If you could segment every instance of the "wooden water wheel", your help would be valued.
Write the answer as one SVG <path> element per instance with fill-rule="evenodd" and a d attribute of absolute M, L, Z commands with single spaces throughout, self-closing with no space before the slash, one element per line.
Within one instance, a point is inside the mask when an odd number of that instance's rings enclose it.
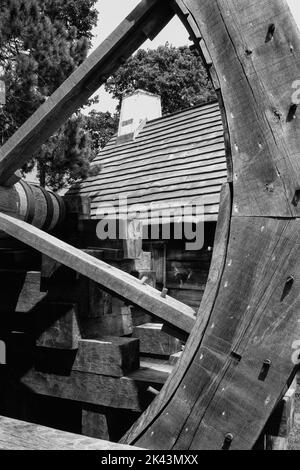
<path fill-rule="evenodd" d="M 121 442 L 149 449 L 249 449 L 253 447 L 272 411 L 295 375 L 294 344 L 299 338 L 299 250 L 300 133 L 298 105 L 293 98 L 294 84 L 300 77 L 300 35 L 285 1 L 207 0 L 143 0 L 115 31 L 0 150 L 0 181 L 5 198 L 1 201 L 0 230 L 98 283 L 102 288 L 160 318 L 177 331 L 190 335 L 181 359 L 158 396 L 123 438 Z M 203 58 L 212 78 L 222 112 L 228 164 L 228 182 L 223 188 L 213 258 L 205 294 L 196 319 L 189 307 L 169 297 L 164 298 L 156 290 L 88 255 L 22 220 L 12 217 L 14 210 L 6 210 L 10 192 L 14 192 L 15 173 L 56 129 L 105 82 L 112 72 L 142 44 L 145 39 L 154 37 L 170 20 L 174 14 L 178 14 Z"/>

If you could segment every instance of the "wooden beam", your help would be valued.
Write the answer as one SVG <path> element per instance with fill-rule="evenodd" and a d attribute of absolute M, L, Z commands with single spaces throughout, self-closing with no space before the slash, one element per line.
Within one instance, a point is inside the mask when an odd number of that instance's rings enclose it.
<path fill-rule="evenodd" d="M 36 346 L 53 349 L 74 350 L 78 349 L 81 337 L 80 330 L 80 325 L 78 321 L 78 316 L 76 310 L 76 305 L 72 305 L 67 303 L 50 302 L 41 304 L 41 314 L 37 314 L 36 323 L 37 333 Z"/>
<path fill-rule="evenodd" d="M 0 150 L 0 185 L 5 185 L 12 175 L 28 161 L 43 143 L 79 108 L 86 103 L 93 94 L 122 63 L 130 57 L 133 52 L 140 47 L 147 38 L 157 34 L 170 21 L 174 14 L 170 7 L 168 2 L 162 2 L 158 0 L 143 0 L 116 29 L 56 91 L 4 145 Z"/>
<path fill-rule="evenodd" d="M 139 449 L 131 446 L 112 443 L 107 441 L 87 437 L 50 428 L 5 417 L 0 417 L 0 450 L 101 450 L 116 450 L 120 451 L 127 450 Z"/>
<path fill-rule="evenodd" d="M 67 376 L 51 373 L 41 372 L 33 368 L 21 376 L 20 382 L 27 387 L 33 392 L 41 395 L 92 404 L 106 407 L 131 410 L 140 412 L 146 408 L 148 403 L 141 400 L 141 391 L 145 392 L 147 385 L 143 382 L 124 377 L 120 378 L 98 375 L 96 374 L 72 371 Z"/>
<path fill-rule="evenodd" d="M 139 368 L 139 343 L 138 339 L 132 338 L 103 337 L 97 340 L 84 339 L 79 341 L 79 346 L 75 361 L 72 368 L 73 370 L 115 377 L 120 377 Z"/>
<path fill-rule="evenodd" d="M 203 37 L 220 83 L 219 97 L 228 126 L 227 155 L 232 155 L 229 170 L 233 200 L 229 213 L 230 226 L 228 241 L 225 246 L 215 243 L 214 257 L 207 287 L 195 325 L 178 366 L 158 398 L 128 434 L 128 442 L 154 449 L 191 450 L 252 449 L 288 383 L 292 380 L 298 366 L 300 258 L 299 150 L 300 132 L 298 113 L 291 115 L 293 83 L 300 74 L 300 34 L 285 0 L 223 1 L 175 0 L 179 7 L 183 3 L 182 16 L 185 24 L 192 20 Z M 215 256 L 218 252 L 220 257 L 219 270 L 215 272 Z M 275 33 L 269 38 L 270 25 L 273 25 Z M 226 214 L 221 207 L 219 219 Z"/>
<path fill-rule="evenodd" d="M 143 358 L 140 364 L 140 368 L 133 372 L 127 375 L 127 378 L 134 380 L 138 382 L 145 382 L 149 385 L 155 386 L 159 388 L 164 385 L 173 370 L 173 366 L 166 361 L 160 360 L 153 358 Z"/>
<path fill-rule="evenodd" d="M 102 413 L 97 410 L 92 406 L 85 406 L 82 410 L 82 434 L 90 437 L 100 439 L 109 440 L 109 432 L 107 420 L 107 416 L 103 413 Z"/>
<path fill-rule="evenodd" d="M 135 327 L 133 331 L 133 336 L 140 339 L 140 352 L 143 354 L 148 354 L 168 357 L 173 354 L 181 351 L 182 343 L 178 339 L 173 337 L 162 331 L 163 325 L 159 323 L 146 323 Z"/>
<path fill-rule="evenodd" d="M 137 279 L 130 275 L 99 260 L 28 224 L 4 214 L 0 214 L 0 229 L 19 240 L 46 255 L 94 281 L 101 285 L 104 289 L 129 302 L 140 307 L 147 312 L 174 326 L 180 330 L 189 334 L 194 326 L 195 318 L 193 309 L 178 301 L 168 296 L 164 298 L 160 297 L 160 292 L 148 285 L 143 284 Z"/>
<path fill-rule="evenodd" d="M 73 370 L 66 375 L 59 375 L 52 373 L 42 372 L 33 368 L 24 373 L 20 380 L 20 382 L 33 392 L 41 395 L 69 400 L 77 401 L 94 405 L 118 409 L 130 410 L 138 412 L 144 411 L 149 404 L 149 397 L 146 392 L 147 388 L 151 385 L 163 385 L 167 379 L 172 368 L 169 364 L 162 365 L 149 360 L 141 363 L 141 367 L 137 370 L 123 377 L 113 377 L 89 373 L 75 371 Z"/>

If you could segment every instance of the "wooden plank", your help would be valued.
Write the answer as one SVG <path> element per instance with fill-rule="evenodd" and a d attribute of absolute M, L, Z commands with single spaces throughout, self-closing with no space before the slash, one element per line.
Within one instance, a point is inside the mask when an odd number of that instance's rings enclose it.
<path fill-rule="evenodd" d="M 138 339 L 109 337 L 104 337 L 97 340 L 92 340 L 88 339 L 79 341 L 78 350 L 72 370 L 110 376 L 115 377 L 121 377 L 139 368 L 139 343 Z"/>
<path fill-rule="evenodd" d="M 40 145 L 58 129 L 68 117 L 84 104 L 87 100 L 112 73 L 119 67 L 120 63 L 128 58 L 145 40 L 150 31 L 159 32 L 170 20 L 174 14 L 168 3 L 155 0 L 143 0 L 111 35 L 86 60 L 61 86 L 6 143 L 0 150 L 0 184 L 4 184 L 16 170 L 22 167 L 27 160 L 31 158 Z M 148 32 L 144 32 L 146 25 Z"/>
<path fill-rule="evenodd" d="M 212 204 L 208 204 L 204 206 L 205 210 L 204 215 L 204 222 L 216 222 L 218 218 L 219 206 L 219 200 L 218 203 Z M 92 220 L 97 220 L 97 209 L 98 205 L 95 205 L 95 207 L 92 212 L 91 216 Z M 149 217 L 149 213 L 147 210 L 147 213 L 140 213 L 142 220 L 143 218 L 147 221 Z M 151 219 L 151 225 L 159 224 L 159 219 L 157 218 L 153 218 L 155 219 Z M 176 221 L 174 218 L 171 218 L 171 222 Z M 159 209 L 161 209 L 161 210 L 166 208 L 164 207 Z M 124 213 L 119 214 L 124 216 Z"/>
<path fill-rule="evenodd" d="M 127 159 L 129 157 L 136 157 L 137 161 L 143 160 L 147 154 L 150 158 L 154 154 L 165 154 L 176 153 L 179 151 L 198 149 L 199 154 L 206 154 L 210 152 L 224 150 L 224 136 L 220 131 L 218 135 L 214 135 L 210 138 L 204 139 L 201 137 L 190 136 L 190 138 L 185 141 L 181 141 L 165 143 L 158 143 L 150 147 L 145 145 L 143 149 L 136 156 L 137 149 L 132 143 L 132 148 L 125 152 L 122 148 L 122 159 Z M 107 151 L 105 149 L 103 157 L 109 158 L 107 162 L 117 161 L 117 156 L 116 151 L 118 148 L 117 146 L 112 152 L 113 156 L 109 156 Z M 94 161 L 94 163 L 101 163 L 101 154 Z"/>
<path fill-rule="evenodd" d="M 176 174 L 160 178 L 158 178 L 157 186 L 153 188 L 151 174 L 144 177 L 145 183 L 138 184 L 130 181 L 127 185 L 123 180 L 121 187 L 122 191 L 112 191 L 110 194 L 104 186 L 103 191 L 103 200 L 99 195 L 94 197 L 92 202 L 113 201 L 118 202 L 119 195 L 124 191 L 131 203 L 136 203 L 139 198 L 144 202 L 146 198 L 144 197 L 150 195 L 151 187 L 154 195 L 161 194 L 159 200 L 168 199 L 169 195 L 164 196 L 164 193 L 175 192 L 176 198 L 183 197 L 194 194 L 190 190 L 199 190 L 195 193 L 198 195 L 204 194 L 205 195 L 212 191 L 201 191 L 199 188 L 210 186 L 218 186 L 223 183 L 226 177 L 225 168 L 225 162 L 222 163 L 213 167 L 205 167 L 204 172 L 198 172 L 198 175 L 191 175 L 190 171 L 183 171 L 182 177 L 177 175 L 178 185 L 176 185 Z M 184 192 L 184 184 L 186 187 L 186 192 Z M 129 194 L 132 190 L 133 195 Z M 156 200 L 157 196 L 153 199 Z"/>
<path fill-rule="evenodd" d="M 171 365 L 173 366 L 176 365 L 181 358 L 183 351 L 181 351 L 176 353 L 175 353 L 171 355 L 169 360 Z"/>
<path fill-rule="evenodd" d="M 109 407 L 110 398 L 105 395 L 110 386 L 114 393 L 120 393 L 120 401 L 125 403 L 125 408 L 131 409 L 132 405 L 129 398 L 126 398 L 127 391 L 135 390 L 135 386 L 139 389 L 139 393 L 152 384 L 164 384 L 172 370 L 172 366 L 167 359 L 144 357 L 134 365 L 134 359 L 125 357 L 123 362 L 128 361 L 132 364 L 123 368 L 131 371 L 124 375 L 120 376 L 119 371 L 120 367 L 107 363 L 108 357 L 104 364 L 106 370 L 101 371 L 101 358 L 99 359 L 100 365 L 98 366 L 94 355 L 91 359 L 92 365 L 88 363 L 91 355 L 90 340 L 82 340 L 82 352 L 84 348 L 89 357 L 88 361 L 84 360 L 79 364 L 76 358 L 78 351 L 59 350 L 35 348 L 30 335 L 22 333 L 15 332 L 6 338 L 7 347 L 9 351 L 7 376 L 16 377 L 24 375 L 21 364 L 21 358 L 25 360 L 26 367 L 29 371 L 25 378 L 26 383 L 31 383 L 35 392 L 45 395 L 53 396 L 55 383 L 59 383 L 59 391 L 64 399 L 68 384 L 64 382 L 63 376 L 69 377 L 74 388 L 73 392 L 75 397 L 77 392 L 81 398 L 83 396 L 85 387 L 99 387 L 99 394 L 96 394 L 93 401 L 92 392 L 87 392 L 86 400 L 82 398 L 82 402 Z M 110 343 L 114 341 L 121 343 L 130 338 L 113 338 Z M 145 395 L 140 397 L 142 406 Z M 114 351 L 112 356 L 116 357 L 118 353 Z M 129 348 L 126 353 L 130 353 L 133 348 Z M 138 339 L 131 339 L 132 342 L 138 342 Z M 136 399 L 134 392 L 133 399 L 134 404 Z M 103 394 L 102 399 L 100 395 L 101 389 Z M 77 398 L 69 398 L 73 400 L 77 401 Z M 107 387 L 106 385 L 105 378 L 107 378 Z M 134 387 L 131 382 L 135 383 Z M 114 408 L 118 408 L 115 404 Z"/>
<path fill-rule="evenodd" d="M 203 119 L 208 118 L 212 115 L 219 115 L 220 113 L 218 104 L 216 100 L 212 100 L 211 102 L 193 106 L 186 109 L 177 111 L 178 112 L 171 113 L 167 115 L 162 118 L 155 119 L 148 122 L 146 129 L 155 129 L 161 127 L 162 123 L 171 124 L 177 120 L 181 121 L 182 119 L 186 119 L 190 118 L 194 119 L 198 117 Z"/>
<path fill-rule="evenodd" d="M 169 133 L 173 133 L 174 129 L 179 129 L 185 125 L 189 127 L 194 126 L 196 122 L 202 125 L 209 125 L 221 121 L 221 117 L 218 104 L 216 103 L 216 108 L 209 113 L 203 116 L 203 109 L 205 109 L 205 105 L 203 104 L 198 107 L 198 113 L 195 106 L 190 108 L 190 113 L 186 114 L 184 112 L 180 112 L 172 118 L 167 120 L 168 116 L 164 116 L 156 122 L 149 121 L 145 126 L 142 131 L 139 135 L 140 138 L 143 138 L 157 134 L 161 136 L 163 131 L 167 136 Z"/>
<path fill-rule="evenodd" d="M 190 170 L 196 171 L 200 168 L 208 168 L 212 165 L 216 164 L 225 163 L 226 164 L 224 151 L 220 151 L 220 152 L 211 156 L 211 158 L 200 160 L 198 155 L 194 158 L 179 158 L 171 162 L 165 161 L 162 165 L 153 159 L 149 159 L 146 165 L 137 167 L 130 163 L 122 165 L 121 170 L 121 176 L 120 174 L 120 170 L 108 165 L 103 167 L 100 179 L 89 179 L 82 183 L 80 187 L 80 193 L 84 195 L 89 193 L 88 189 L 93 191 L 102 189 L 102 185 L 106 185 L 109 183 L 113 182 L 124 175 L 123 179 L 130 181 L 135 178 L 143 176 L 148 172 L 152 175 L 156 174 L 161 175 L 168 172 L 172 175 L 176 174 L 177 171 Z M 70 194 L 74 194 L 78 193 L 78 189 L 70 190 Z"/>
<path fill-rule="evenodd" d="M 227 178 L 224 176 L 213 182 L 213 192 L 206 191 L 206 194 L 199 194 L 199 188 L 191 189 L 187 194 L 183 189 L 181 192 L 172 192 L 162 191 L 161 196 L 154 193 L 153 198 L 155 202 L 151 206 L 151 199 L 150 190 L 148 195 L 144 197 L 142 196 L 135 201 L 132 199 L 128 198 L 128 205 L 122 204 L 118 205 L 118 199 L 112 199 L 105 201 L 105 205 L 101 207 L 101 211 L 107 211 L 108 214 L 114 214 L 118 217 L 124 217 L 131 214 L 130 210 L 135 214 L 136 208 L 135 204 L 139 204 L 139 214 L 140 220 L 146 219 L 148 222 L 149 212 L 153 214 L 149 223 L 153 224 L 156 219 L 161 216 L 161 211 L 165 210 L 171 217 L 182 216 L 185 207 L 200 205 L 204 206 L 204 213 L 210 213 L 218 210 L 220 192 L 220 188 Z M 92 202 L 92 216 L 99 220 L 99 206 L 101 206 L 101 201 L 96 202 Z M 136 202 L 140 199 L 140 203 Z"/>
<path fill-rule="evenodd" d="M 171 364 L 166 361 L 160 360 L 156 360 L 153 358 L 143 358 L 140 364 L 140 368 L 135 371 L 128 374 L 127 378 L 140 382 L 144 382 L 148 385 L 160 386 L 164 385 L 168 378 L 172 372 L 173 368 Z"/>
<path fill-rule="evenodd" d="M 299 142 L 298 117 L 289 122 L 287 118 L 291 104 L 291 95 L 292 85 L 299 73 L 299 31 L 285 1 L 277 1 L 271 5 L 267 3 L 252 2 L 242 14 L 231 1 L 228 7 L 228 14 L 225 20 L 215 4 L 201 7 L 190 0 L 186 1 L 192 15 L 203 15 L 208 19 L 200 24 L 208 46 L 213 43 L 210 52 L 221 83 L 223 98 L 228 120 L 228 127 L 231 139 L 231 151 L 233 158 L 233 172 L 236 176 L 234 193 L 236 208 L 239 215 L 288 216 L 299 214 L 299 208 L 293 206 L 292 202 L 299 184 L 298 167 Z M 268 28 L 276 17 L 276 32 L 272 41 L 265 42 Z M 236 43 L 243 44 L 253 53 L 248 55 L 235 48 Z M 292 52 L 286 53 L 286 43 L 293 44 Z M 280 33 L 289 30 L 288 38 Z M 225 48 L 227 52 L 225 61 L 222 52 Z M 262 110 L 268 110 L 266 118 Z M 255 27 L 247 28 L 251 22 Z"/>
<path fill-rule="evenodd" d="M 201 286 L 195 290 L 189 289 L 191 288 L 183 289 L 177 287 L 175 288 L 169 288 L 169 295 L 181 302 L 182 302 L 188 305 L 192 308 L 196 310 L 199 306 L 201 303 L 205 290 L 205 285 Z"/>
<path fill-rule="evenodd" d="M 178 339 L 174 338 L 167 334 L 162 331 L 163 324 L 153 323 L 145 323 L 147 324 L 140 325 L 134 328 L 133 332 L 133 336 L 139 339 L 140 343 L 140 352 L 143 354 L 148 354 L 160 356 L 166 356 L 168 357 L 172 354 L 181 350 L 181 343 Z"/>
<path fill-rule="evenodd" d="M 121 442 L 134 442 L 142 438 L 143 433 L 151 428 L 151 425 L 157 421 L 171 399 L 175 391 L 181 384 L 185 376 L 186 367 L 188 368 L 197 351 L 199 343 L 199 339 L 204 333 L 214 305 L 216 293 L 218 292 L 226 258 L 226 253 L 229 233 L 231 204 L 231 195 L 229 185 L 224 185 L 221 194 L 221 200 L 220 213 L 217 226 L 215 240 L 214 249 L 207 287 L 201 305 L 193 332 L 186 345 L 180 362 L 176 365 L 172 375 L 169 378 L 157 399 L 127 433 L 123 438 Z M 151 448 L 152 437 L 146 436 L 147 446 Z"/>
<path fill-rule="evenodd" d="M 141 284 L 138 280 L 127 274 L 92 257 L 87 254 L 24 222 L 12 218 L 1 213 L 0 218 L 0 228 L 10 235 L 33 247 L 37 250 L 85 276 L 101 285 L 104 289 L 109 291 L 152 314 L 175 326 L 182 331 L 189 333 L 192 329 L 195 321 L 194 311 L 189 307 L 169 297 L 162 298 L 159 292 L 150 286 Z"/>
<path fill-rule="evenodd" d="M 54 349 L 73 350 L 78 349 L 81 336 L 79 323 L 75 305 L 66 304 L 56 302 L 54 303 L 44 302 L 39 308 L 36 317 L 36 329 L 37 333 L 36 344 L 39 347 Z"/>
<path fill-rule="evenodd" d="M 98 439 L 94 439 L 75 434 L 65 432 L 54 429 L 5 417 L 0 417 L 0 450 L 88 450 L 96 450 L 100 451 L 107 450 L 116 450 L 121 451 L 136 450 L 131 446 L 125 446 Z"/>
<path fill-rule="evenodd" d="M 82 183 L 80 187 L 80 194 L 88 194 L 88 189 L 91 191 L 106 189 L 107 184 L 115 182 L 118 178 L 129 183 L 136 178 L 145 176 L 149 172 L 150 176 L 157 175 L 161 176 L 169 174 L 169 177 L 173 177 L 178 172 L 188 171 L 194 170 L 195 173 L 198 169 L 200 174 L 204 168 L 204 172 L 209 172 L 211 166 L 214 170 L 214 165 L 223 163 L 226 166 L 225 151 L 221 151 L 215 156 L 201 160 L 200 161 L 198 155 L 194 158 L 180 158 L 171 162 L 165 161 L 162 165 L 153 159 L 149 159 L 146 165 L 137 167 L 130 163 L 121 166 L 121 172 L 112 166 L 105 165 L 101 173 L 101 178 L 95 179 L 89 179 Z M 73 190 L 73 194 L 77 194 L 78 188 Z M 135 185 L 139 185 L 137 181 Z M 72 194 L 72 189 L 69 193 Z"/>
<path fill-rule="evenodd" d="M 141 397 L 142 392 L 147 389 L 147 383 L 124 377 L 120 378 L 99 375 L 95 374 L 72 371 L 67 376 L 38 371 L 32 368 L 25 373 L 19 381 L 33 392 L 42 395 L 75 401 L 113 408 L 122 409 L 127 409 L 135 411 L 143 411 L 148 405 L 145 394 Z"/>
<path fill-rule="evenodd" d="M 297 261 L 300 251 L 298 232 L 299 228 L 299 221 L 292 221 L 237 217 L 232 221 L 231 234 L 225 270 L 223 274 L 222 287 L 215 302 L 213 311 L 204 337 L 196 353 L 197 360 L 192 362 L 185 374 L 181 386 L 177 389 L 162 418 L 150 427 L 145 438 L 145 443 L 153 431 L 157 439 L 152 437 L 153 446 L 157 446 L 161 437 L 160 430 L 164 428 L 164 442 L 161 447 L 172 446 L 177 449 L 210 449 L 222 447 L 226 434 L 230 433 L 235 437 L 231 444 L 231 449 L 248 449 L 255 443 L 275 406 L 286 383 L 296 370 L 292 360 L 292 346 L 297 341 L 298 335 L 299 306 L 298 287 L 299 282 Z M 294 282 L 291 288 L 285 288 L 290 271 L 294 273 Z M 189 408 L 182 407 L 182 401 L 186 393 L 190 393 Z M 242 296 L 234 294 L 239 291 L 243 292 Z M 176 445 L 172 444 L 177 435 Z M 184 432 L 187 427 L 191 433 Z M 167 429 L 171 430 L 166 438 Z"/>
<path fill-rule="evenodd" d="M 109 440 L 109 433 L 107 419 L 106 415 L 100 412 L 94 408 L 88 407 L 84 407 L 82 410 L 82 435 L 98 439 Z"/>
<path fill-rule="evenodd" d="M 194 120 L 188 127 L 184 124 L 177 126 L 166 131 L 167 130 L 157 131 L 153 134 L 157 136 L 157 143 L 161 138 L 163 141 L 167 140 L 172 139 L 173 142 L 180 142 L 181 138 L 183 139 L 190 135 L 192 138 L 196 136 L 204 136 L 206 139 L 209 134 L 223 131 L 220 115 L 214 122 L 201 122 L 196 124 Z M 137 140 L 140 146 L 144 146 L 147 142 L 150 147 L 153 142 L 153 136 L 145 134 L 139 134 Z"/>
<path fill-rule="evenodd" d="M 161 150 L 160 148 L 151 152 L 146 152 L 139 157 L 137 149 L 133 149 L 131 154 L 123 156 L 120 153 L 119 160 L 114 158 L 118 150 L 116 147 L 111 156 L 107 156 L 106 146 L 102 151 L 101 155 L 99 155 L 92 163 L 100 163 L 100 159 L 103 158 L 103 172 L 106 173 L 114 172 L 123 167 L 133 169 L 137 171 L 152 164 L 159 165 L 163 156 L 167 165 L 171 165 L 174 160 L 174 165 L 192 162 L 197 163 L 201 162 L 205 163 L 206 160 L 212 160 L 215 158 L 224 156 L 225 150 L 224 143 L 215 143 L 210 146 L 204 147 L 192 141 L 188 145 L 182 146 L 177 146 L 171 149 L 166 148 Z M 90 177 L 81 183 L 79 187 L 84 187 L 85 182 L 90 182 L 97 181 L 99 177 Z M 133 166 L 138 161 L 139 165 Z"/>
<path fill-rule="evenodd" d="M 220 102 L 224 104 L 224 122 L 228 121 L 227 154 L 233 157 L 229 165 L 229 174 L 232 167 L 233 196 L 232 217 L 229 242 L 222 255 L 223 270 L 221 277 L 216 275 L 220 287 L 209 300 L 210 314 L 205 313 L 205 322 L 196 326 L 194 332 L 180 362 L 181 380 L 175 391 L 174 380 L 170 400 L 155 404 L 129 434 L 135 443 L 147 442 L 147 447 L 166 449 L 248 449 L 253 446 L 285 387 L 295 373 L 292 344 L 297 345 L 299 301 L 299 269 L 297 262 L 300 253 L 298 231 L 300 222 L 292 217 L 299 215 L 298 193 L 299 183 L 299 133 L 298 118 L 289 121 L 288 116 L 291 105 L 291 90 L 293 82 L 299 75 L 300 35 L 286 2 L 281 0 L 248 2 L 243 0 L 238 4 L 234 0 L 202 2 L 194 0 L 177 0 L 178 8 L 183 4 L 182 19 L 189 28 L 186 12 L 195 20 L 209 50 L 220 85 Z M 276 32 L 271 40 L 265 40 L 269 27 L 274 22 Z M 288 53 L 287 44 L 293 44 Z M 202 306 L 208 305 L 206 297 Z"/>
<path fill-rule="evenodd" d="M 198 168 L 194 168 L 195 173 L 191 174 L 191 169 L 173 168 L 169 168 L 167 173 L 165 175 L 161 172 L 154 172 L 151 170 L 141 175 L 138 180 L 131 178 L 128 179 L 124 169 L 123 172 L 123 176 L 119 174 L 119 179 L 116 174 L 114 181 L 106 181 L 105 177 L 98 182 L 101 188 L 101 195 L 111 197 L 121 191 L 125 193 L 130 191 L 133 189 L 141 191 L 149 189 L 149 186 L 152 185 L 152 189 L 157 188 L 157 192 L 163 188 L 167 191 L 176 190 L 176 185 L 174 188 L 174 179 L 178 180 L 178 185 L 186 184 L 188 192 L 191 183 L 211 179 L 216 172 L 216 178 L 218 177 L 220 172 L 223 171 L 223 176 L 226 176 L 226 162 L 224 157 L 219 163 Z M 110 186 L 111 193 L 109 193 L 109 184 L 113 183 L 113 190 Z"/>
<path fill-rule="evenodd" d="M 80 275 L 74 271 L 43 255 L 42 272 L 42 285 L 44 290 L 48 290 L 48 300 L 56 303 L 67 302 L 76 303 L 81 334 L 83 338 L 96 339 L 104 335 L 113 335 L 117 336 L 130 335 L 132 332 L 132 322 L 131 307 L 127 305 L 120 299 L 103 290 L 98 284 Z M 110 261 L 111 265 L 118 266 L 123 270 L 132 273 L 136 266 L 140 266 L 140 260 L 123 260 L 124 252 L 120 261 Z M 95 249 L 88 249 L 83 251 L 97 259 L 103 259 L 103 250 Z"/>
<path fill-rule="evenodd" d="M 150 153 L 159 148 L 163 149 L 177 145 L 180 147 L 184 145 L 188 147 L 191 142 L 193 143 L 197 142 L 203 145 L 208 142 L 214 144 L 221 141 L 224 145 L 222 122 L 218 121 L 212 125 L 199 123 L 195 130 L 191 131 L 189 127 L 186 128 L 181 137 L 181 132 L 174 133 L 173 137 L 169 134 L 162 136 L 163 138 L 155 140 L 156 139 L 145 139 L 145 142 L 141 138 L 136 141 L 132 141 L 126 145 L 127 144 L 122 144 L 122 146 L 110 147 L 105 147 L 103 154 L 105 163 L 107 158 L 114 156 L 114 160 L 116 160 L 116 150 L 119 149 L 122 157 L 123 157 L 137 151 L 137 145 L 141 146 L 141 152 L 144 153 L 148 148 Z M 182 125 L 182 130 L 185 128 Z M 216 142 L 213 140 L 217 139 Z"/>

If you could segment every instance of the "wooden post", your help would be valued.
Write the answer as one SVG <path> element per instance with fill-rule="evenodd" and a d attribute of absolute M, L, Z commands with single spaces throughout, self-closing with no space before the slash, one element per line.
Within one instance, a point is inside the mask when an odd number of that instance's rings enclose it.
<path fill-rule="evenodd" d="M 98 407 L 85 405 L 82 409 L 82 434 L 89 437 L 106 440 L 109 440 L 109 432 L 108 427 L 107 418 L 105 414 L 100 412 Z"/>

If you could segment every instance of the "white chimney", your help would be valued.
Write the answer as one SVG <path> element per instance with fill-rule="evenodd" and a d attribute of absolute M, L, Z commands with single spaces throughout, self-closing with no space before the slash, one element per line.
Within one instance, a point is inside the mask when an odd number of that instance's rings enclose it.
<path fill-rule="evenodd" d="M 157 95 L 142 90 L 138 90 L 125 96 L 122 101 L 118 135 L 117 143 L 119 144 L 124 142 L 134 140 L 147 121 L 162 117 L 161 98 Z"/>

